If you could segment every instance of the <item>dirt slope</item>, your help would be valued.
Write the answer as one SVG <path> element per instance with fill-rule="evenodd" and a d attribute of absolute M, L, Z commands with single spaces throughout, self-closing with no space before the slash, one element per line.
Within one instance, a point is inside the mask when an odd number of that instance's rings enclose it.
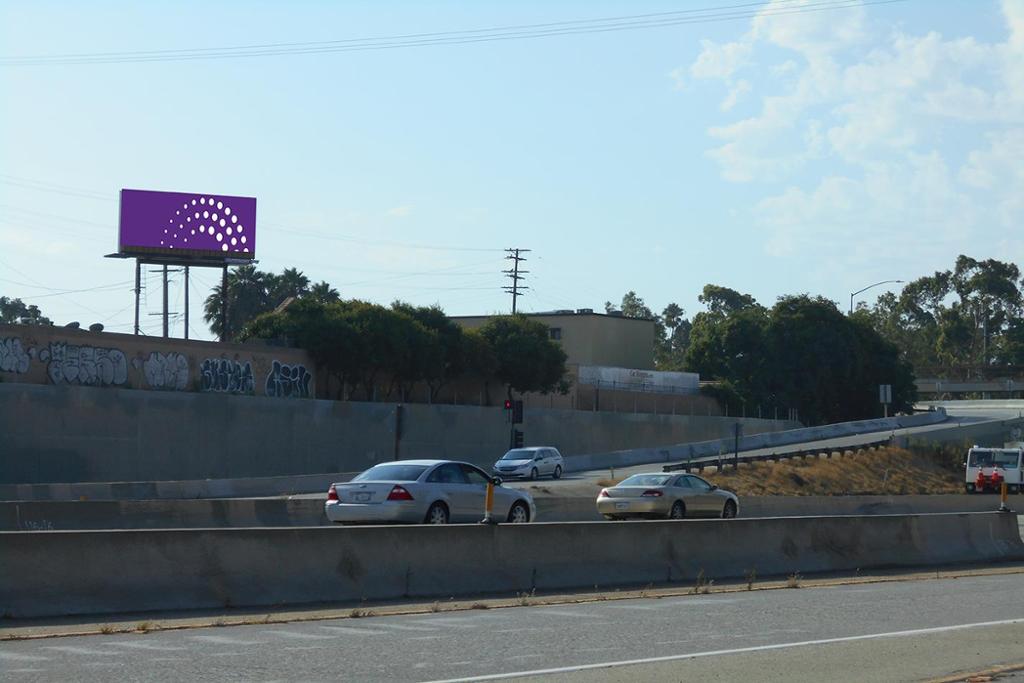
<path fill-rule="evenodd" d="M 792 460 L 741 465 L 737 472 L 728 465 L 721 474 L 707 469 L 702 476 L 717 485 L 740 495 L 874 495 L 963 493 L 963 469 L 959 466 L 960 456 L 950 451 L 921 452 L 888 447 L 879 451 L 848 454 L 841 458 Z"/>

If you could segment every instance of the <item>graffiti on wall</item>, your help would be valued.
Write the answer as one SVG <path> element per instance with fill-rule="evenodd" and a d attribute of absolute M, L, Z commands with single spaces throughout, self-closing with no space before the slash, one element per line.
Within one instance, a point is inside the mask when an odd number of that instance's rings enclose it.
<path fill-rule="evenodd" d="M 182 354 L 174 352 L 165 353 L 153 352 L 143 361 L 135 360 L 136 369 L 140 366 L 150 388 L 177 391 L 187 390 L 190 371 L 187 358 Z"/>
<path fill-rule="evenodd" d="M 47 373 L 52 384 L 78 384 L 90 386 L 120 386 L 126 383 L 128 375 L 128 363 L 125 355 L 120 349 L 68 344 L 64 342 L 51 342 L 48 347 L 39 353 L 39 359 L 47 363 Z"/>
<path fill-rule="evenodd" d="M 302 398 L 308 398 L 310 394 L 309 386 L 313 376 L 307 370 L 305 366 L 300 364 L 290 365 L 274 360 L 272 368 L 267 378 L 265 388 L 266 396 L 285 398 L 291 397 Z"/>
<path fill-rule="evenodd" d="M 24 349 L 21 340 L 15 336 L 10 338 L 0 339 L 0 372 L 6 372 L 20 374 L 27 373 L 30 365 L 30 358 L 33 353 L 32 349 L 28 350 Z"/>
<path fill-rule="evenodd" d="M 248 360 L 244 363 L 224 358 L 208 358 L 203 361 L 200 372 L 202 392 L 209 392 L 243 394 L 254 394 L 255 385 L 251 364 Z"/>

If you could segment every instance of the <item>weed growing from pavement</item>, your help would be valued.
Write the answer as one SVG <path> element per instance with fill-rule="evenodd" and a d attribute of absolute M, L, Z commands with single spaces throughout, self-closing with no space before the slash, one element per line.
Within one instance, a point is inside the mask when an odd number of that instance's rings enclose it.
<path fill-rule="evenodd" d="M 710 593 L 713 580 L 708 580 L 703 569 L 701 569 L 698 573 L 694 587 L 690 590 L 691 594 L 706 594 Z"/>
<path fill-rule="evenodd" d="M 801 583 L 802 577 L 799 572 L 795 572 L 787 578 L 786 588 L 795 589 L 801 587 Z"/>
<path fill-rule="evenodd" d="M 372 610 L 361 608 L 354 608 L 349 614 L 349 618 L 361 618 L 373 616 L 374 614 Z"/>
<path fill-rule="evenodd" d="M 484 610 L 489 609 L 489 605 L 482 603 L 478 602 L 471 605 L 471 609 L 478 610 Z"/>
<path fill-rule="evenodd" d="M 517 593 L 516 598 L 516 604 L 519 606 L 528 606 L 532 604 L 532 600 L 535 596 L 535 589 L 531 589 L 530 593 L 523 592 Z"/>
<path fill-rule="evenodd" d="M 753 589 L 753 585 L 757 578 L 757 573 L 755 568 L 752 568 L 746 572 L 745 577 L 747 584 L 747 590 L 750 591 Z"/>
<path fill-rule="evenodd" d="M 136 631 L 142 633 L 146 633 L 152 630 L 153 626 L 150 622 L 146 621 L 137 624 L 135 628 Z"/>
<path fill-rule="evenodd" d="M 115 628 L 112 625 L 106 624 L 100 627 L 100 632 L 103 634 L 111 634 L 115 632 Z"/>
<path fill-rule="evenodd" d="M 442 611 L 441 608 L 439 601 L 436 601 L 430 605 L 430 611 L 435 613 L 438 612 Z"/>

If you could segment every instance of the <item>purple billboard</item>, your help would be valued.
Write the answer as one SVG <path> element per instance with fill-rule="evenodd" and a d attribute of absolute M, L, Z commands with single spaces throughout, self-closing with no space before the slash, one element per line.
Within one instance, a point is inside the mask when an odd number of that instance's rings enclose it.
<path fill-rule="evenodd" d="M 250 259 L 255 258 L 255 234 L 256 198 L 198 193 L 183 193 L 122 189 L 120 202 L 119 253 L 133 255 L 172 255 Z"/>

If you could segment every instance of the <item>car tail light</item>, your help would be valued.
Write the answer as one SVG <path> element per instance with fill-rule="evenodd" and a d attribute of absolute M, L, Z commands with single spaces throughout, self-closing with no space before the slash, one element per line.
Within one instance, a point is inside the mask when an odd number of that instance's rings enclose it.
<path fill-rule="evenodd" d="M 414 500 L 408 490 L 399 485 L 395 485 L 392 489 L 387 497 L 387 500 L 392 501 L 410 501 Z"/>
<path fill-rule="evenodd" d="M 327 494 L 327 501 L 340 501 L 334 483 L 329 488 Z"/>
<path fill-rule="evenodd" d="M 598 497 L 611 497 L 611 496 L 607 489 L 602 489 L 600 492 Z"/>
<path fill-rule="evenodd" d="M 645 497 L 663 497 L 663 492 L 659 490 L 648 490 L 644 492 L 643 491 L 642 496 Z"/>

